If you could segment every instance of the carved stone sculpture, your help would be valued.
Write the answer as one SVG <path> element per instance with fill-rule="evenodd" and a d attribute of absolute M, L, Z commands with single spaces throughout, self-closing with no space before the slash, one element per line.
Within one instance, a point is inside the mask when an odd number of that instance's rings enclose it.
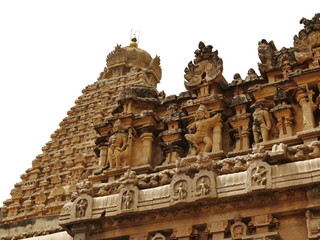
<path fill-rule="evenodd" d="M 257 166 L 257 167 L 253 169 L 252 176 L 251 175 L 252 181 L 252 185 L 255 186 L 264 186 L 266 183 L 267 179 L 266 174 L 267 174 L 267 170 L 263 167 Z"/>
<path fill-rule="evenodd" d="M 174 185 L 174 194 L 173 198 L 176 200 L 183 200 L 187 198 L 187 182 L 185 181 L 180 181 L 175 184 L 177 185 Z"/>
<path fill-rule="evenodd" d="M 230 230 L 232 238 L 233 239 L 241 239 L 243 237 L 247 236 L 248 231 L 248 227 L 242 221 L 240 216 L 237 216 L 234 221 L 235 221 L 234 224 L 231 225 Z"/>
<path fill-rule="evenodd" d="M 251 164 L 249 168 L 247 170 L 247 190 L 250 191 L 262 189 L 271 188 L 271 169 L 270 165 L 264 162 L 254 162 L 256 163 Z"/>
<path fill-rule="evenodd" d="M 196 184 L 197 191 L 196 195 L 201 196 L 206 196 L 210 191 L 210 179 L 208 177 L 204 176 L 202 177 L 198 180 L 197 186 Z"/>
<path fill-rule="evenodd" d="M 92 214 L 92 204 L 93 200 L 92 197 L 86 194 L 83 194 L 76 198 L 72 204 L 70 214 L 72 219 L 77 219 L 82 218 L 80 219 L 86 218 L 90 218 Z"/>
<path fill-rule="evenodd" d="M 78 218 L 80 218 L 84 217 L 88 206 L 88 200 L 86 199 L 81 199 L 81 200 L 77 202 L 76 207 L 76 217 Z"/>
<path fill-rule="evenodd" d="M 210 45 L 206 45 L 202 42 L 199 42 L 199 48 L 195 52 L 195 58 L 194 62 L 190 61 L 185 69 L 185 73 L 184 78 L 186 79 L 185 86 L 190 89 L 201 84 L 200 83 L 213 81 L 214 82 L 221 82 L 222 80 L 221 75 L 223 70 L 223 66 L 222 59 L 218 57 L 218 51 L 212 51 L 213 47 Z M 208 88 L 202 88 L 200 95 L 205 95 L 209 94 Z"/>
<path fill-rule="evenodd" d="M 122 165 L 123 155 L 123 153 L 127 147 L 127 136 L 124 132 L 124 128 L 123 128 L 120 120 L 117 120 L 114 125 L 113 128 L 114 134 L 110 137 L 109 142 L 108 154 L 107 157 L 110 168 L 119 167 Z"/>
<path fill-rule="evenodd" d="M 130 209 L 132 201 L 133 201 L 133 196 L 134 192 L 129 190 L 127 192 L 126 190 L 122 196 L 122 201 L 123 207 L 121 208 L 126 209 Z"/>
<path fill-rule="evenodd" d="M 204 105 L 200 105 L 196 113 L 195 122 L 194 122 L 187 126 L 189 133 L 184 136 L 190 144 L 190 155 L 198 154 L 200 152 L 211 152 L 213 143 L 213 138 L 211 132 L 213 128 L 219 124 L 221 119 L 221 114 L 219 113 L 214 116 L 210 118 L 210 114 L 209 113 Z M 217 140 L 218 138 L 220 136 L 217 136 Z"/>
<path fill-rule="evenodd" d="M 130 128 L 128 134 L 123 127 L 120 118 L 114 124 L 112 129 L 113 133 L 110 137 L 107 144 L 100 147 L 100 151 L 99 168 L 95 173 L 96 175 L 101 173 L 105 170 L 109 168 L 111 169 L 116 168 L 120 168 L 124 166 L 128 165 L 128 153 L 130 146 L 132 138 L 132 132 Z"/>
<path fill-rule="evenodd" d="M 258 50 L 259 54 L 258 54 L 261 61 L 261 63 L 259 63 L 259 67 L 260 71 L 264 72 L 272 70 L 274 66 L 274 62 L 273 58 L 277 50 L 273 41 L 268 42 L 264 39 L 262 39 L 258 44 Z"/>
<path fill-rule="evenodd" d="M 255 110 L 253 114 L 253 129 L 254 141 L 256 144 L 262 141 L 263 142 L 265 142 L 269 140 L 269 132 L 271 128 L 271 121 L 269 112 L 267 110 L 263 109 L 261 105 L 257 105 Z"/>

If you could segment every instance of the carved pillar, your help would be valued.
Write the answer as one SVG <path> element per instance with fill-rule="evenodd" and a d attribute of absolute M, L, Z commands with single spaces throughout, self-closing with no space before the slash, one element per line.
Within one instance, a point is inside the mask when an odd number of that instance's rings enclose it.
<path fill-rule="evenodd" d="M 250 146 L 250 131 L 249 133 L 248 128 L 246 125 L 245 127 L 242 131 L 241 135 L 242 139 L 242 149 L 248 149 Z"/>
<path fill-rule="evenodd" d="M 292 127 L 293 123 L 291 119 L 292 117 L 292 115 L 291 106 L 287 105 L 287 108 L 277 109 L 271 110 L 274 114 L 277 119 L 277 123 L 278 122 L 276 126 L 278 128 L 279 132 L 279 138 L 288 137 L 293 135 L 293 131 Z"/>
<path fill-rule="evenodd" d="M 223 124 L 220 122 L 219 122 L 214 126 L 213 131 L 213 137 L 212 152 L 222 151 L 222 130 Z"/>
<path fill-rule="evenodd" d="M 152 150 L 152 145 L 154 138 L 152 133 L 148 132 L 147 133 L 143 133 L 140 137 L 142 141 L 142 158 L 142 162 L 146 164 L 150 162 L 151 158 Z"/>
<path fill-rule="evenodd" d="M 304 87 L 300 87 L 297 92 L 296 95 L 296 99 L 300 106 L 301 106 L 303 118 L 303 129 L 301 130 L 307 130 L 311 129 L 315 127 L 315 123 L 313 111 L 315 110 L 314 104 L 312 100 L 313 91 L 309 91 Z"/>

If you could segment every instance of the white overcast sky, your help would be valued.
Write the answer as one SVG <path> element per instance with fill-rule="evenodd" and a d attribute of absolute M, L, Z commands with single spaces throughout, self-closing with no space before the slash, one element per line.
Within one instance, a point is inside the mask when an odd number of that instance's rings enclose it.
<path fill-rule="evenodd" d="M 184 90 L 184 69 L 192 58 L 200 40 L 217 48 L 224 63 L 224 76 L 230 82 L 233 78 L 234 73 L 240 73 L 243 78 L 251 67 L 257 71 L 258 56 L 257 51 L 258 43 L 261 39 L 274 40 L 278 49 L 293 46 L 293 36 L 304 27 L 298 23 L 302 17 L 311 18 L 320 10 L 320 0 L 290 1 L 271 0 L 265 1 L 256 0 L 248 1 L 241 0 L 209 1 L 167 0 L 157 1 L 149 0 L 107 1 L 57 0 L 53 1 L 39 0 L 0 0 L 0 7 L 0 136 L 0 207 L 4 200 L 10 197 L 10 192 L 16 182 L 20 182 L 20 177 L 30 165 L 37 155 L 41 153 L 41 149 L 50 139 L 50 135 L 58 128 L 61 121 L 72 106 L 84 87 L 94 82 L 104 68 L 106 56 L 118 44 L 129 45 L 131 29 L 140 32 L 139 47 L 149 52 L 151 56 L 160 55 L 163 72 L 163 78 L 157 89 L 166 91 L 167 95 L 178 94 Z"/>

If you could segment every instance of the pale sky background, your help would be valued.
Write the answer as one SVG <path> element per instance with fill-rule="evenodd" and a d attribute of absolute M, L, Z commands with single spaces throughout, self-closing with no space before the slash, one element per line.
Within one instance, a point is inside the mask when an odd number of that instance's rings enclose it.
<path fill-rule="evenodd" d="M 224 63 L 224 77 L 230 82 L 233 78 L 234 73 L 240 73 L 243 79 L 251 66 L 258 73 L 258 41 L 264 38 L 269 41 L 273 39 L 278 49 L 293 46 L 293 37 L 304 27 L 298 23 L 302 17 L 311 18 L 320 10 L 320 0 L 290 1 L 271 0 L 263 1 L 226 0 L 222 1 L 190 1 L 186 0 L 138 1 L 98 1 L 66 0 L 62 1 L 30 0 L 0 0 L 0 117 L 0 204 L 10 196 L 10 191 L 38 154 L 42 153 L 41 148 L 50 140 L 50 136 L 57 128 L 84 88 L 95 81 L 104 67 L 107 54 L 113 50 L 116 44 L 129 45 L 131 30 L 140 31 L 139 47 L 149 52 L 151 56 L 160 55 L 163 72 L 162 80 L 157 89 L 166 91 L 167 95 L 178 94 L 184 90 L 184 69 L 192 58 L 200 40 L 217 48 Z"/>

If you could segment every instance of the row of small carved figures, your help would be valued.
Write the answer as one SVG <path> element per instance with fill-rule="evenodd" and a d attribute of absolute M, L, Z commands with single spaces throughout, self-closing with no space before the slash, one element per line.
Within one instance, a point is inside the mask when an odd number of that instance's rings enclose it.
<path fill-rule="evenodd" d="M 270 151 L 263 151 L 259 153 L 255 153 L 246 155 L 223 159 L 216 162 L 216 167 L 219 174 L 225 174 L 244 171 L 249 167 L 253 160 L 256 160 L 259 154 L 259 158 L 272 164 L 277 163 L 282 163 L 296 161 L 300 161 L 320 157 L 320 141 L 313 141 L 307 144 L 303 144 L 292 146 L 288 146 L 282 143 L 273 145 Z"/>
<path fill-rule="evenodd" d="M 282 143 L 273 145 L 272 150 L 264 150 L 262 146 L 257 150 L 256 148 L 252 154 L 250 154 L 217 160 L 219 161 L 207 159 L 193 163 L 188 163 L 182 159 L 180 161 L 174 169 L 166 169 L 162 171 L 154 173 L 136 175 L 132 170 L 133 177 L 131 177 L 131 182 L 140 189 L 146 189 L 166 185 L 171 183 L 172 179 L 176 173 L 181 171 L 184 167 L 184 172 L 188 175 L 192 176 L 201 169 L 207 169 L 215 172 L 219 175 L 246 171 L 253 161 L 258 160 L 262 160 L 273 164 L 276 163 L 283 163 L 295 161 L 300 161 L 320 157 L 320 141 L 314 141 L 307 144 L 303 144 L 292 146 L 288 146 Z M 115 181 L 106 184 L 99 188 L 97 195 L 103 196 L 104 195 L 109 195 L 119 193 L 120 189 L 122 189 L 127 181 L 125 176 Z M 279 159 L 279 162 L 274 162 L 274 159 Z M 183 161 L 184 161 L 183 166 L 179 167 Z"/>

